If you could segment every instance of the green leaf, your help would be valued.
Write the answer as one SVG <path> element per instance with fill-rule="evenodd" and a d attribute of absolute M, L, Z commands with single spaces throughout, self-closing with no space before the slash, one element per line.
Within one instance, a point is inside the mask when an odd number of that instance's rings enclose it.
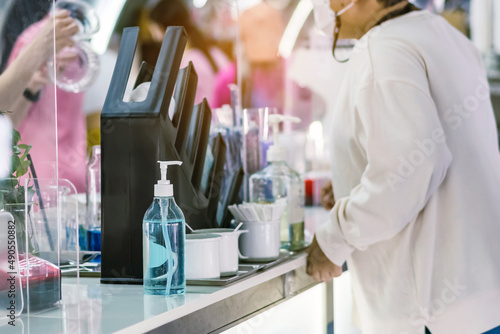
<path fill-rule="evenodd" d="M 14 146 L 18 145 L 19 141 L 21 140 L 21 136 L 19 132 L 20 131 L 18 131 L 14 129 L 13 131 L 12 138 L 13 144 Z"/>
<path fill-rule="evenodd" d="M 24 175 L 28 172 L 29 167 L 31 163 L 30 161 L 24 160 L 26 161 L 22 161 L 18 167 L 15 174 L 16 177 L 20 177 Z"/>
<path fill-rule="evenodd" d="M 20 204 L 25 202 L 26 200 L 31 201 L 35 194 L 32 186 L 28 187 L 27 193 L 25 195 L 25 189 L 18 178 L 27 174 L 31 180 L 31 174 L 29 173 L 29 169 L 31 162 L 26 158 L 33 146 L 25 144 L 20 144 L 21 138 L 20 132 L 14 129 L 12 133 L 12 143 L 11 168 L 11 178 L 0 180 L 0 205 L 9 204 Z M 28 196 L 27 200 L 24 195 Z"/>
<path fill-rule="evenodd" d="M 23 161 L 27 159 L 27 155 L 28 155 L 31 149 L 31 147 L 30 147 L 26 149 L 25 150 L 22 156 L 21 155 L 21 160 L 23 160 Z"/>
<path fill-rule="evenodd" d="M 11 158 L 11 174 L 14 174 L 17 170 L 21 164 L 21 160 L 17 155 L 13 155 Z"/>
<path fill-rule="evenodd" d="M 10 182 L 10 186 L 11 192 L 15 190 L 15 189 L 20 183 L 18 179 L 16 178 L 12 178 L 8 179 Z"/>

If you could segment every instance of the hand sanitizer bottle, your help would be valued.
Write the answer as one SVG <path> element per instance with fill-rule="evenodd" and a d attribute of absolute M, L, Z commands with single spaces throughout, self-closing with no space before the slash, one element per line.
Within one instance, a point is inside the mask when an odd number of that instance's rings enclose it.
<path fill-rule="evenodd" d="M 168 162 L 160 161 L 161 178 L 155 186 L 153 202 L 146 212 L 143 221 L 143 279 L 144 293 L 150 295 L 167 295 L 184 294 L 186 290 L 184 244 L 185 246 L 185 218 L 181 210 L 177 205 L 173 196 L 173 186 L 167 178 L 167 169 L 169 165 L 182 165 L 181 161 L 172 161 Z"/>
<path fill-rule="evenodd" d="M 304 183 L 298 173 L 287 165 L 286 160 L 286 152 L 285 148 L 279 145 L 279 123 L 286 121 L 300 123 L 300 118 L 288 116 L 273 114 L 268 116 L 268 122 L 273 128 L 273 133 L 274 141 L 267 151 L 267 166 L 260 171 L 252 175 L 249 180 L 249 193 L 251 202 L 260 203 L 273 203 L 282 199 L 286 200 L 287 204 L 283 215 L 281 219 L 280 232 L 282 248 L 288 249 L 294 251 L 302 249 L 306 247 L 304 233 Z"/>

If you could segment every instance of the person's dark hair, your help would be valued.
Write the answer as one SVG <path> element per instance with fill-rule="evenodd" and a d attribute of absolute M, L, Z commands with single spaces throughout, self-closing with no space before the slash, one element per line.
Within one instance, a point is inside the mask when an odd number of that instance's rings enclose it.
<path fill-rule="evenodd" d="M 192 47 L 201 51 L 209 61 L 214 72 L 218 72 L 218 67 L 210 53 L 210 48 L 215 44 L 210 40 L 195 26 L 191 20 L 190 14 L 188 9 L 182 0 L 163 0 L 158 3 L 151 11 L 150 15 L 152 20 L 162 25 L 165 29 L 170 26 L 183 26 L 187 32 L 189 41 Z"/>
<path fill-rule="evenodd" d="M 0 23 L 3 27 L 3 31 L 0 37 L 0 74 L 5 69 L 9 58 L 17 39 L 22 33 L 26 29 L 31 25 L 39 21 L 45 17 L 50 10 L 53 1 L 45 0 L 16 0 L 9 6 L 3 7 L 2 10 L 10 10 L 4 22 Z"/>
<path fill-rule="evenodd" d="M 378 2 L 382 3 L 386 6 L 384 7 L 389 7 L 394 5 L 400 2 L 404 1 L 406 0 L 378 0 Z"/>

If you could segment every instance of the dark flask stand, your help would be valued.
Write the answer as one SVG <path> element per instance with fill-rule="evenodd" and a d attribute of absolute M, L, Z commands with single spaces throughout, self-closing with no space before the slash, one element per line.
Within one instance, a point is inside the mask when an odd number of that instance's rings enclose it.
<path fill-rule="evenodd" d="M 187 36 L 183 27 L 168 27 L 155 68 L 144 62 L 135 83 L 136 88 L 141 83 L 151 81 L 151 85 L 145 101 L 126 104 L 123 99 L 134 56 L 139 28 L 125 28 L 123 35 L 117 61 L 101 117 L 102 183 L 102 283 L 142 283 L 142 222 L 144 214 L 151 203 L 154 195 L 154 184 L 160 178 L 157 160 L 183 160 L 182 167 L 170 168 L 168 178 L 173 182 L 176 202 L 181 207 L 190 226 L 195 229 L 217 227 L 216 216 L 219 197 L 220 178 L 223 174 L 226 146 L 220 134 L 214 141 L 213 150 L 214 160 L 206 193 L 201 191 L 201 183 L 210 130 L 211 112 L 206 100 L 194 107 L 194 101 L 197 84 L 197 75 L 192 64 L 179 70 L 184 48 L 187 42 Z M 168 113 L 172 94 L 175 101 L 175 111 L 171 120 Z"/>

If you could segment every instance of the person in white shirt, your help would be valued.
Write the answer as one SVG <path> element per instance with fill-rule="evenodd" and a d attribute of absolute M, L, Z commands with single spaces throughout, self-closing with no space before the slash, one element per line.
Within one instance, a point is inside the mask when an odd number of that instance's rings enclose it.
<path fill-rule="evenodd" d="M 330 15 L 321 10 L 321 0 L 313 0 L 320 10 L 315 13 L 320 27 L 335 35 L 334 50 L 337 38 L 352 38 L 359 39 L 350 57 L 347 73 L 334 110 L 331 134 L 332 179 L 335 202 L 328 222 L 319 227 L 309 251 L 307 270 L 317 281 L 328 281 L 342 273 L 341 265 L 346 261 L 352 277 L 353 294 L 357 323 L 364 333 L 396 333 L 471 334 L 500 332 L 500 295 L 500 157 L 497 131 L 490 98 L 486 72 L 481 57 L 469 40 L 440 17 L 400 0 L 331 0 L 328 4 L 337 15 Z"/>

